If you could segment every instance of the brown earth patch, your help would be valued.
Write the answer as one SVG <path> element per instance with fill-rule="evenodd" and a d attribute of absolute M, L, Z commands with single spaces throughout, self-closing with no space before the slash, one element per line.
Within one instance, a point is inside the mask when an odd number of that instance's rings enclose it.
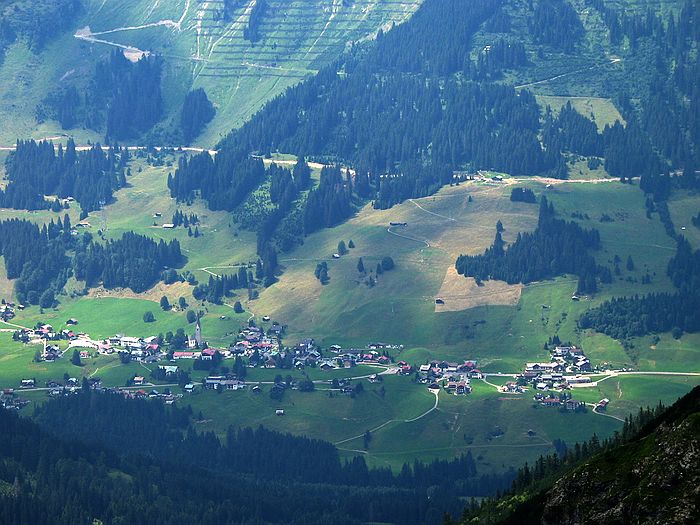
<path fill-rule="evenodd" d="M 473 278 L 466 278 L 458 274 L 454 267 L 450 267 L 447 271 L 439 292 L 437 296 L 445 301 L 445 305 L 435 304 L 435 312 L 461 311 L 479 306 L 494 305 L 515 305 L 519 302 L 523 287 L 521 284 L 510 285 L 502 281 L 487 281 L 478 286 Z"/>
<path fill-rule="evenodd" d="M 178 298 L 182 296 L 191 302 L 191 293 L 192 287 L 187 283 L 180 282 L 167 285 L 167 284 L 160 282 L 147 291 L 142 293 L 136 293 L 129 289 L 120 288 L 108 290 L 101 287 L 90 289 L 87 296 L 93 298 L 103 298 L 107 297 L 116 298 L 129 298 L 147 300 L 155 302 L 159 302 L 162 296 L 167 296 L 172 304 L 176 304 Z"/>

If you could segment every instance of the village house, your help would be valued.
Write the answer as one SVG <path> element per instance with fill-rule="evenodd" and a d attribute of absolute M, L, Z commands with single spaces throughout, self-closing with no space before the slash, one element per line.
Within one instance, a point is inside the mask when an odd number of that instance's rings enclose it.
<path fill-rule="evenodd" d="M 195 359 L 199 358 L 200 354 L 199 352 L 185 351 L 176 351 L 174 352 L 173 353 L 173 360 L 186 359 Z"/>
<path fill-rule="evenodd" d="M 13 308 L 7 304 L 0 304 L 0 318 L 4 321 L 8 321 L 14 318 L 15 317 L 15 313 Z"/>
<path fill-rule="evenodd" d="M 525 387 L 518 385 L 516 382 L 510 381 L 501 387 L 501 392 L 506 393 L 512 393 L 516 394 L 525 392 Z"/>
<path fill-rule="evenodd" d="M 550 362 L 546 363 L 526 363 L 526 371 L 530 371 L 539 373 L 556 372 L 562 372 L 563 368 L 561 364 L 556 362 Z"/>
<path fill-rule="evenodd" d="M 610 402 L 608 398 L 603 398 L 596 404 L 595 408 L 597 411 L 601 411 L 606 409 L 609 403 Z"/>
<path fill-rule="evenodd" d="M 320 370 L 326 371 L 331 370 L 337 368 L 330 361 L 326 360 L 324 360 L 319 366 Z"/>
<path fill-rule="evenodd" d="M 539 403 L 541 404 L 539 405 L 550 407 L 555 406 L 559 406 L 560 402 L 561 401 L 557 398 L 551 397 L 547 397 L 540 399 Z"/>
<path fill-rule="evenodd" d="M 204 379 L 203 384 L 204 388 L 208 390 L 231 390 L 235 391 L 246 387 L 245 382 L 226 376 L 210 376 Z"/>
<path fill-rule="evenodd" d="M 206 348 L 201 351 L 201 360 L 205 361 L 209 361 L 213 359 L 213 358 L 217 352 L 217 350 L 212 348 Z"/>
<path fill-rule="evenodd" d="M 585 408 L 585 402 L 572 399 L 567 399 L 564 404 L 564 408 L 565 407 L 567 411 L 576 411 Z"/>
<path fill-rule="evenodd" d="M 577 375 L 575 376 L 563 376 L 563 380 L 570 385 L 577 385 L 590 384 L 592 381 L 590 376 L 585 376 Z"/>

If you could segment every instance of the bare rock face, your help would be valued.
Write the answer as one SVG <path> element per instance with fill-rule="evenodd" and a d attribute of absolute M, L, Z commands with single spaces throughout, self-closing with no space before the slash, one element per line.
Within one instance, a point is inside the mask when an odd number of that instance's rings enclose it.
<path fill-rule="evenodd" d="M 541 520 L 542 525 L 576 525 L 591 524 L 688 525 L 700 523 L 700 413 L 696 412 L 679 421 L 662 424 L 644 438 L 595 457 L 558 481 L 547 494 Z"/>

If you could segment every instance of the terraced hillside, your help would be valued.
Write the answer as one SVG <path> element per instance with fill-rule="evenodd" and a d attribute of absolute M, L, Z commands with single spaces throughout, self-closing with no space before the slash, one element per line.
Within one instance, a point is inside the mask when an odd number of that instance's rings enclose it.
<path fill-rule="evenodd" d="M 163 89 L 166 115 L 159 127 L 167 129 L 170 121 L 178 113 L 185 95 L 190 88 L 203 87 L 216 107 L 217 116 L 197 142 L 211 146 L 225 133 L 258 110 L 264 102 L 281 93 L 288 87 L 311 75 L 335 58 L 353 42 L 373 37 L 377 30 L 406 20 L 420 6 L 421 1 L 365 0 L 350 2 L 343 0 L 224 0 L 128 0 L 121 2 L 108 2 L 101 0 L 82 0 L 82 8 L 70 28 L 49 41 L 42 49 L 31 51 L 22 39 L 9 47 L 0 70 L 0 113 L 11 126 L 4 126 L 0 133 L 0 142 L 11 145 L 17 137 L 44 137 L 70 133 L 83 140 L 100 139 L 100 134 L 92 130 L 78 129 L 63 130 L 57 122 L 50 120 L 43 122 L 36 118 L 36 108 L 51 93 L 68 84 L 83 86 L 89 81 L 95 63 L 116 48 L 121 49 L 134 61 L 145 54 L 156 54 L 164 57 Z M 258 10 L 255 41 L 246 38 L 252 14 Z"/>

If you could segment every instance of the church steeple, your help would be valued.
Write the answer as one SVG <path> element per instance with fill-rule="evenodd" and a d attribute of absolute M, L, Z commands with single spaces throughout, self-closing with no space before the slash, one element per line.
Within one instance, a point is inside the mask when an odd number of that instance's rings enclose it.
<path fill-rule="evenodd" d="M 202 332 L 200 318 L 198 314 L 197 318 L 195 332 L 194 338 L 197 346 L 200 347 L 202 346 Z"/>

